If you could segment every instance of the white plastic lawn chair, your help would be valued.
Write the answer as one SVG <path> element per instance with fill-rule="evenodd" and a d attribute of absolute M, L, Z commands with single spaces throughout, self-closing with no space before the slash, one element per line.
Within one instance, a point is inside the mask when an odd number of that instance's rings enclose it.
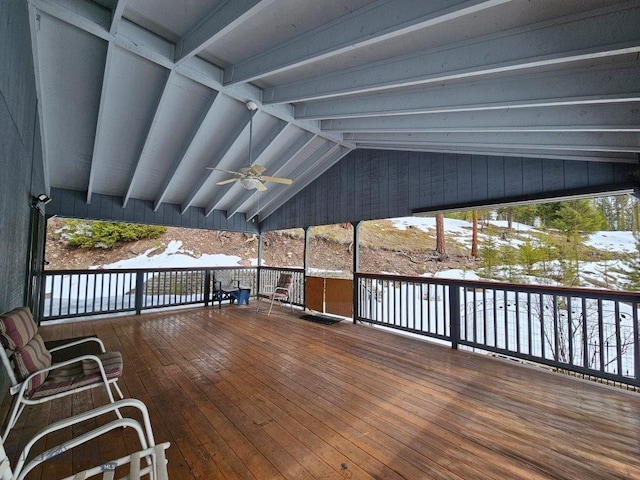
<path fill-rule="evenodd" d="M 28 442 L 12 470 L 2 443 L 0 441 L 0 480 L 23 480 L 36 466 L 53 459 L 58 455 L 88 442 L 114 429 L 126 427 L 133 428 L 138 435 L 141 449 L 129 455 L 108 461 L 67 477 L 63 480 L 82 480 L 101 475 L 104 480 L 113 479 L 116 473 L 124 473 L 118 468 L 128 466 L 128 474 L 125 478 L 129 480 L 138 480 L 146 477 L 150 480 L 168 480 L 165 451 L 171 445 L 167 442 L 156 445 L 149 419 L 148 411 L 144 403 L 136 399 L 124 399 L 55 423 L 42 430 Z M 128 407 L 136 408 L 143 416 L 143 424 L 132 418 L 120 418 L 47 450 L 28 461 L 31 448 L 40 440 L 54 432 L 113 411 L 117 411 Z"/>

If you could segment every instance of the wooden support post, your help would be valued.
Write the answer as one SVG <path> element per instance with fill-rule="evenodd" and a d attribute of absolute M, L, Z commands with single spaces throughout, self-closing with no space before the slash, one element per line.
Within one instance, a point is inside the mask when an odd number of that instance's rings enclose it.
<path fill-rule="evenodd" d="M 357 275 L 359 268 L 359 262 L 360 258 L 359 251 L 359 230 L 361 222 L 357 221 L 358 222 L 352 222 L 353 228 L 353 238 L 352 277 L 353 299 L 353 323 L 356 323 L 356 319 L 358 315 L 359 295 L 359 290 L 358 285 L 359 281 Z"/>
<path fill-rule="evenodd" d="M 303 269 L 304 267 L 303 276 L 303 283 L 304 287 L 303 292 L 303 310 L 306 310 L 306 283 L 307 275 L 309 267 L 310 251 L 310 240 L 311 226 L 309 226 L 304 228 L 304 240 L 303 263 Z"/>
<path fill-rule="evenodd" d="M 261 292 L 261 272 L 263 260 L 263 234 L 261 231 L 258 235 L 258 250 L 257 269 L 256 290 L 256 298 L 258 298 L 258 293 Z"/>

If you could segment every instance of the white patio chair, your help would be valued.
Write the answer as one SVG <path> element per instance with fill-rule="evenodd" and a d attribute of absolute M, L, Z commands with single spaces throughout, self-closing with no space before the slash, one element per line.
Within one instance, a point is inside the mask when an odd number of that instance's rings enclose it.
<path fill-rule="evenodd" d="M 22 480 L 35 468 L 42 463 L 53 460 L 60 454 L 84 444 L 114 429 L 126 427 L 132 428 L 138 435 L 140 450 L 120 458 L 104 461 L 100 464 L 67 477 L 64 480 L 82 480 L 101 475 L 104 480 L 115 478 L 116 474 L 128 473 L 126 479 L 135 480 L 147 477 L 151 480 L 168 480 L 165 451 L 171 445 L 167 442 L 156 445 L 153 434 L 146 405 L 137 399 L 124 399 L 57 422 L 46 427 L 33 437 L 23 449 L 13 471 L 1 441 L 0 444 L 0 480 Z M 117 412 L 128 407 L 133 407 L 141 413 L 143 418 L 142 425 L 138 420 L 131 418 L 120 418 L 49 449 L 29 460 L 30 451 L 37 442 L 54 432 L 113 411 Z"/>
<path fill-rule="evenodd" d="M 74 341 L 51 349 L 47 349 L 28 308 L 20 307 L 0 316 L 0 359 L 11 383 L 10 394 L 15 396 L 13 405 L 2 438 L 4 442 L 26 406 L 42 403 L 85 390 L 104 386 L 111 404 L 115 401 L 110 385 L 114 386 L 119 396 L 124 397 L 117 383 L 122 373 L 122 358 L 120 352 L 106 352 L 102 341 L 94 336 Z M 78 346 L 88 342 L 96 342 L 100 353 L 82 355 L 57 363 L 51 363 L 51 353 Z"/>
<path fill-rule="evenodd" d="M 270 315 L 274 302 L 278 300 L 280 307 L 283 302 L 288 302 L 293 312 L 293 307 L 291 299 L 291 294 L 293 286 L 293 274 L 289 273 L 281 273 L 279 277 L 278 282 L 275 286 L 265 286 L 263 291 L 258 293 L 258 305 L 256 311 L 259 311 L 262 298 L 268 298 L 270 301 L 270 307 L 268 313 Z"/>

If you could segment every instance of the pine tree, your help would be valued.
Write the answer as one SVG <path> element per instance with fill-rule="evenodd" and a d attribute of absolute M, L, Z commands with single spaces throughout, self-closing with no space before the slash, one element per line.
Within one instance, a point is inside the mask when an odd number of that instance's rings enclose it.
<path fill-rule="evenodd" d="M 478 258 L 479 254 L 478 247 L 478 211 L 473 209 L 472 214 L 472 241 L 471 256 L 474 258 Z"/>
<path fill-rule="evenodd" d="M 566 202 L 562 202 L 556 212 L 555 216 L 551 222 L 551 226 L 555 227 L 567 235 L 568 240 L 574 239 L 574 244 L 581 233 L 588 233 L 607 228 L 607 222 L 601 210 L 595 207 L 593 203 L 588 200 L 583 199 Z"/>
<path fill-rule="evenodd" d="M 636 242 L 636 247 L 637 253 L 632 260 L 627 263 L 630 269 L 627 275 L 628 282 L 625 286 L 626 289 L 636 291 L 640 290 L 640 235 L 635 234 Z"/>
<path fill-rule="evenodd" d="M 480 263 L 482 275 L 486 278 L 491 278 L 495 275 L 495 271 L 500 259 L 500 251 L 495 242 L 491 237 L 485 243 L 484 241 L 480 249 L 480 253 L 481 263 Z"/>
<path fill-rule="evenodd" d="M 436 217 L 436 252 L 442 257 L 446 256 L 446 249 L 444 233 L 444 215 L 441 213 L 437 213 L 435 219 Z"/>

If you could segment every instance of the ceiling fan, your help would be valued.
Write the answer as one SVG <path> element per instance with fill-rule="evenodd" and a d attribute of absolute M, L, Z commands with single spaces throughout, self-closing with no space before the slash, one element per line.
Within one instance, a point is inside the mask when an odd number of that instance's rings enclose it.
<path fill-rule="evenodd" d="M 249 146 L 249 166 L 241 168 L 237 171 L 215 168 L 211 169 L 216 170 L 223 171 L 230 174 L 235 175 L 235 177 L 217 182 L 216 185 L 224 185 L 232 183 L 239 182 L 244 189 L 251 190 L 264 191 L 268 189 L 263 182 L 270 182 L 288 185 L 292 184 L 293 180 L 288 178 L 278 177 L 263 175 L 266 167 L 256 164 L 252 164 L 252 144 L 253 116 L 257 108 L 257 103 L 250 101 L 245 104 L 251 112 L 250 121 Z"/>

